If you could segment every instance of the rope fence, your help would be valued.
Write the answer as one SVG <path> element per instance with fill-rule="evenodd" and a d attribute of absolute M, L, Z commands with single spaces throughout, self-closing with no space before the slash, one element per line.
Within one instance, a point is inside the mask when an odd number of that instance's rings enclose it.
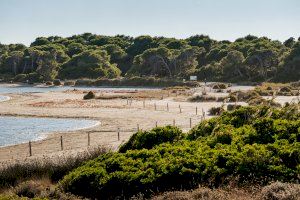
<path fill-rule="evenodd" d="M 68 150 L 75 150 L 79 148 L 87 148 L 91 146 L 110 145 L 118 146 L 125 141 L 129 139 L 132 134 L 138 131 L 148 130 L 140 124 L 136 124 L 136 128 L 126 129 L 122 129 L 118 127 L 114 130 L 96 130 L 86 131 L 86 134 L 78 133 L 74 133 L 62 134 L 37 141 L 29 141 L 27 143 L 20 144 L 16 146 L 12 146 L 0 148 L 0 162 L 2 159 L 7 159 L 24 158 L 39 155 L 45 155 L 50 153 L 61 152 Z M 201 109 L 196 106 L 191 106 L 185 107 L 180 104 L 170 104 L 170 102 L 153 102 L 152 98 L 148 102 L 145 100 L 140 101 L 136 100 L 135 103 L 132 97 L 131 98 L 126 99 L 126 105 L 130 107 L 135 106 L 135 108 L 150 109 L 160 112 L 167 112 L 171 113 L 174 112 L 178 114 L 185 113 L 189 115 L 183 119 L 178 119 L 177 117 L 178 122 L 174 119 L 170 120 L 168 123 L 160 121 L 154 121 L 152 126 L 147 126 L 149 131 L 149 127 L 156 127 L 169 125 L 176 126 L 184 130 L 188 130 L 203 120 L 205 120 L 206 113 L 204 109 Z M 7 149 L 10 152 L 7 154 Z"/>

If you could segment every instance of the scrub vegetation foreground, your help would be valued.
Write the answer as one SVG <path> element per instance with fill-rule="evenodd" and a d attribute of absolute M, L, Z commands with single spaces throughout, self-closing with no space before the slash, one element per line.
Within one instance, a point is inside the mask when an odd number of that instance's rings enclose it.
<path fill-rule="evenodd" d="M 176 199 L 176 194 L 196 199 L 195 195 L 204 195 L 202 199 L 218 199 L 212 198 L 216 191 L 207 188 L 224 188 L 234 184 L 235 188 L 249 188 L 253 186 L 262 187 L 276 181 L 289 183 L 275 183 L 266 187 L 263 199 L 299 199 L 300 164 L 300 119 L 299 104 L 293 104 L 280 108 L 274 108 L 266 106 L 252 107 L 241 107 L 229 112 L 224 112 L 218 117 L 203 121 L 187 133 L 183 133 L 179 128 L 171 126 L 158 127 L 148 131 L 139 131 L 132 136 L 127 143 L 123 144 L 118 152 L 102 152 L 100 156 L 94 159 L 84 162 L 77 168 L 70 169 L 58 180 L 51 180 L 56 185 L 52 195 L 43 197 L 52 199 L 57 195 L 68 194 L 67 199 L 77 197 L 105 199 L 132 198 L 150 198 L 158 194 L 163 194 L 154 198 L 161 199 Z M 197 189 L 200 185 L 208 189 L 198 189 L 192 192 L 163 193 L 169 191 Z M 218 195 L 226 195 L 226 190 L 218 189 Z M 32 178 L 37 171 L 37 166 L 29 173 Z M 290 198 L 276 198 L 284 193 Z M 20 181 L 31 178 L 27 177 L 20 177 Z"/>

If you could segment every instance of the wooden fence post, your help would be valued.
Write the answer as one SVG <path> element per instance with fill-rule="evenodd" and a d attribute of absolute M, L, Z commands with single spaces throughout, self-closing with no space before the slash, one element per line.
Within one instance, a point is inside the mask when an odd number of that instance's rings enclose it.
<path fill-rule="evenodd" d="M 118 141 L 120 140 L 120 129 L 119 127 L 117 131 Z"/>
<path fill-rule="evenodd" d="M 60 136 L 60 140 L 61 150 L 63 150 L 63 136 Z"/>
<path fill-rule="evenodd" d="M 157 108 L 156 103 L 154 104 L 155 110 L 156 112 Z"/>
<path fill-rule="evenodd" d="M 145 108 L 145 100 L 143 100 L 143 108 Z"/>
<path fill-rule="evenodd" d="M 196 106 L 196 115 L 198 115 L 198 108 Z"/>
<path fill-rule="evenodd" d="M 192 118 L 190 118 L 190 128 L 192 128 Z"/>
<path fill-rule="evenodd" d="M 158 124 L 156 120 L 155 125 L 155 127 L 158 127 Z"/>
<path fill-rule="evenodd" d="M 173 126 L 177 125 L 175 123 L 175 119 L 173 119 Z"/>
<path fill-rule="evenodd" d="M 137 131 L 141 130 L 140 129 L 139 124 L 137 124 Z"/>
<path fill-rule="evenodd" d="M 169 113 L 169 106 L 167 102 L 167 110 Z"/>
<path fill-rule="evenodd" d="M 31 158 L 32 154 L 32 148 L 31 141 L 29 141 L 29 155 Z"/>
<path fill-rule="evenodd" d="M 90 133 L 88 131 L 88 146 L 90 146 Z"/>

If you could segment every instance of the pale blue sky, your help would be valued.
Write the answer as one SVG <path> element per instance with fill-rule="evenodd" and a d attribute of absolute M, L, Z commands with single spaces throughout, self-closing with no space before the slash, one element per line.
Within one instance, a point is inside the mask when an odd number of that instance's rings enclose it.
<path fill-rule="evenodd" d="M 209 34 L 213 39 L 224 40 L 235 40 L 236 38 L 251 34 L 259 36 L 265 36 L 283 41 L 292 36 L 296 38 L 300 36 L 300 0 L 0 0 L 0 43 L 23 43 L 29 45 L 37 36 L 48 36 L 52 35 L 67 36 L 89 32 L 97 34 L 108 35 L 124 34 L 132 36 L 145 35 L 185 38 L 197 34 Z"/>

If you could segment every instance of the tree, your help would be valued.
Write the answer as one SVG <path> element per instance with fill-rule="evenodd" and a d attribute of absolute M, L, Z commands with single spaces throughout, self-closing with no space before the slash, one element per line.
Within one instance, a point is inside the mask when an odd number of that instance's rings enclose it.
<path fill-rule="evenodd" d="M 299 81 L 300 73 L 300 42 L 296 42 L 290 52 L 284 57 L 282 62 L 280 64 L 279 69 L 276 75 L 276 80 L 279 81 Z"/>
<path fill-rule="evenodd" d="M 193 36 L 185 40 L 187 41 L 189 45 L 194 46 L 201 47 L 205 48 L 205 49 L 207 52 L 210 51 L 211 48 L 216 41 L 212 40 L 209 36 L 203 35 L 197 35 Z"/>
<path fill-rule="evenodd" d="M 160 48 L 155 48 L 149 49 L 134 58 L 133 65 L 133 66 L 128 73 L 130 75 L 150 75 L 164 77 L 162 76 L 167 76 L 171 77 L 173 76 L 171 66 L 172 52 L 168 49 L 164 47 L 158 47 Z"/>
<path fill-rule="evenodd" d="M 58 67 L 59 65 L 57 61 L 57 52 L 54 50 L 53 50 L 49 52 L 44 52 L 42 53 L 37 61 L 37 68 L 36 72 L 46 81 L 53 80 L 57 75 Z"/>
<path fill-rule="evenodd" d="M 228 52 L 227 56 L 223 58 L 222 59 L 220 62 L 220 66 L 222 67 L 224 79 L 225 80 L 227 81 L 235 79 L 238 80 L 242 80 L 245 76 L 243 73 L 243 63 L 245 58 L 241 52 L 234 50 L 229 52 Z"/>
<path fill-rule="evenodd" d="M 38 46 L 50 44 L 50 42 L 47 38 L 43 37 L 39 37 L 33 42 L 32 42 L 30 46 L 33 47 L 34 46 Z"/>
<path fill-rule="evenodd" d="M 278 65 L 278 55 L 271 49 L 264 49 L 260 50 L 255 50 L 249 54 L 245 60 L 244 64 L 246 68 L 249 79 L 255 81 L 264 81 L 266 80 L 276 73 L 276 67 L 273 67 Z"/>
<path fill-rule="evenodd" d="M 294 38 L 292 37 L 291 37 L 283 43 L 286 47 L 291 48 L 292 48 L 295 43 L 296 43 Z"/>
<path fill-rule="evenodd" d="M 11 65 L 11 71 L 14 75 L 18 74 L 19 70 L 19 68 L 21 64 L 24 54 L 22 51 L 14 51 L 10 52 L 8 57 L 7 60 L 9 65 Z"/>
<path fill-rule="evenodd" d="M 111 64 L 110 61 L 110 57 L 107 53 L 106 51 L 100 50 L 87 50 L 73 57 L 67 62 L 61 66 L 61 68 L 59 72 L 59 77 L 68 79 L 85 78 L 99 78 L 103 77 L 110 78 L 114 78 L 119 76 L 121 72 L 117 67 L 115 64 Z"/>
<path fill-rule="evenodd" d="M 195 47 L 191 47 L 184 49 L 180 51 L 175 50 L 171 50 L 165 47 L 155 48 L 146 50 L 143 54 L 136 56 L 133 63 L 133 66 L 128 73 L 128 75 L 149 75 L 163 77 L 167 76 L 168 77 L 177 77 L 175 76 L 183 77 L 194 72 L 198 64 L 197 59 L 197 53 L 199 52 L 199 48 Z"/>
<path fill-rule="evenodd" d="M 197 57 L 200 52 L 201 54 L 201 49 L 197 47 L 189 47 L 182 50 L 181 51 L 179 55 L 175 58 L 173 62 L 176 65 L 173 67 L 174 71 L 173 73 L 177 76 L 184 77 L 191 74 L 195 72 L 196 68 L 198 65 Z"/>
<path fill-rule="evenodd" d="M 103 50 L 107 51 L 107 52 L 110 56 L 110 62 L 113 63 L 117 64 L 118 67 L 122 72 L 124 74 L 127 72 L 131 64 L 127 54 L 121 47 L 115 44 L 108 44 L 103 46 L 99 49 Z"/>
<path fill-rule="evenodd" d="M 133 57 L 137 55 L 141 54 L 146 50 L 151 48 L 155 48 L 159 46 L 158 45 L 151 36 L 139 36 L 133 40 L 133 44 L 128 48 L 126 52 L 131 56 Z"/>
<path fill-rule="evenodd" d="M 67 53 L 69 57 L 72 57 L 77 54 L 81 53 L 86 49 L 85 46 L 80 43 L 74 43 L 76 42 L 69 44 L 67 47 Z"/>

